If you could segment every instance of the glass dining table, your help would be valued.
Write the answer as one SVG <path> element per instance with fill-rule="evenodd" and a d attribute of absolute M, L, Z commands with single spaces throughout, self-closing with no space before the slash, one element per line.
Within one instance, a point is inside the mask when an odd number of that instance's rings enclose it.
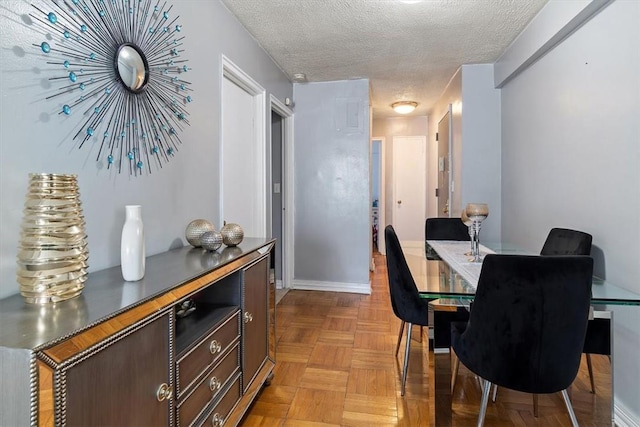
<path fill-rule="evenodd" d="M 481 269 L 481 263 L 472 263 L 467 254 L 471 248 L 469 242 L 438 241 L 427 241 L 424 254 L 419 255 L 405 250 L 405 258 L 421 296 L 430 300 L 430 313 L 433 317 L 433 371 L 430 376 L 430 391 L 435 403 L 435 409 L 432 419 L 438 427 L 451 425 L 453 414 L 452 406 L 451 373 L 452 362 L 449 350 L 450 338 L 450 322 L 464 320 L 468 317 L 468 308 L 474 297 L 477 282 Z M 624 305 L 640 306 L 640 294 L 629 291 L 605 280 L 594 276 L 592 284 L 592 305 L 605 310 L 607 316 L 611 318 L 611 327 L 613 328 L 613 314 L 605 306 Z M 518 254 L 523 255 L 527 253 L 511 245 L 491 243 L 485 243 L 481 248 L 481 253 Z M 613 421 L 613 403 L 610 407 Z"/>

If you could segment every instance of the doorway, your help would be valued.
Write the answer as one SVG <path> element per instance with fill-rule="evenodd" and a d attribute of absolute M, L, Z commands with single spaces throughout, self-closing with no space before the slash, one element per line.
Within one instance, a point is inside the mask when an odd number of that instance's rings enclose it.
<path fill-rule="evenodd" d="M 424 248 L 424 225 L 426 214 L 426 136 L 398 136 L 393 138 L 393 167 L 392 171 L 393 179 L 393 226 L 403 246 Z"/>
<path fill-rule="evenodd" d="M 273 259 L 274 276 L 276 289 L 290 289 L 293 277 L 293 198 L 293 111 L 278 99 L 271 94 L 270 98 L 271 110 L 271 126 L 270 141 L 271 175 L 269 180 L 270 192 L 270 236 L 277 238 Z"/>
<path fill-rule="evenodd" d="M 384 226 L 386 226 L 385 197 L 386 193 L 385 188 L 385 173 L 386 145 L 384 137 L 374 137 L 371 141 L 371 196 L 372 242 L 373 252 L 377 251 L 384 255 L 385 251 Z"/>

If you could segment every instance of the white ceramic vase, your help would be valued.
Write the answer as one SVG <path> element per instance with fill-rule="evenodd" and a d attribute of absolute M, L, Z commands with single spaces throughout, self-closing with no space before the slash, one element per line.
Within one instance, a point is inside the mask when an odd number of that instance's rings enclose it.
<path fill-rule="evenodd" d="M 145 271 L 145 247 L 144 230 L 140 205 L 127 205 L 125 208 L 126 215 L 121 238 L 121 267 L 124 280 L 129 281 L 136 281 L 143 278 Z"/>

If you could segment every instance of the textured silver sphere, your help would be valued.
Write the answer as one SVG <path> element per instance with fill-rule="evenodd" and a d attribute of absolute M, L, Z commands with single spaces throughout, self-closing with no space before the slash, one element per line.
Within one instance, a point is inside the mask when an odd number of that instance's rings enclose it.
<path fill-rule="evenodd" d="M 223 242 L 223 238 L 221 233 L 217 231 L 207 231 L 200 236 L 200 242 L 203 249 L 210 251 L 214 251 L 221 247 Z"/>
<path fill-rule="evenodd" d="M 210 231 L 214 231 L 214 227 L 212 223 L 206 220 L 202 219 L 197 219 L 190 222 L 186 228 L 185 235 L 187 240 L 192 246 L 197 247 L 201 247 L 200 237 L 204 233 Z"/>
<path fill-rule="evenodd" d="M 221 232 L 224 244 L 228 246 L 235 246 L 242 242 L 244 236 L 244 232 L 240 225 L 233 223 L 227 223 L 222 227 Z"/>

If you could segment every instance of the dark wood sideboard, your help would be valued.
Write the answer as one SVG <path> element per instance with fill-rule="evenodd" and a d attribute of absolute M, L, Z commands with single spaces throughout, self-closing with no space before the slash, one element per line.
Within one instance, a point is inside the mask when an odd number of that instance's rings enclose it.
<path fill-rule="evenodd" d="M 80 296 L 63 302 L 43 306 L 27 304 L 19 294 L 0 300 L 0 361 L 1 387 L 10 396 L 0 402 L 0 425 L 67 426 L 162 426 L 237 425 L 264 384 L 269 382 L 275 365 L 275 286 L 270 279 L 269 257 L 275 243 L 272 239 L 247 238 L 238 246 L 208 252 L 198 248 L 184 247 L 146 258 L 146 276 L 138 282 L 124 282 L 119 267 L 91 273 Z"/>

